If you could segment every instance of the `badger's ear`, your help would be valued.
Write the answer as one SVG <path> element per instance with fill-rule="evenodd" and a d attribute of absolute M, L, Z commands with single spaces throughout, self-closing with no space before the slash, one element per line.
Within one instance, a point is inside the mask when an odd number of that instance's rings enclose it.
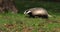
<path fill-rule="evenodd" d="M 28 13 L 32 12 L 30 11 L 26 12 Z"/>

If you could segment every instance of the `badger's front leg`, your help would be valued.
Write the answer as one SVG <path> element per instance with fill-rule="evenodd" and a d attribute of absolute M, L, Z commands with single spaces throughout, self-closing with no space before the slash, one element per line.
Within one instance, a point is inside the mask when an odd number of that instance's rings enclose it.
<path fill-rule="evenodd" d="M 29 15 L 29 18 L 35 18 L 35 16 L 31 15 Z"/>

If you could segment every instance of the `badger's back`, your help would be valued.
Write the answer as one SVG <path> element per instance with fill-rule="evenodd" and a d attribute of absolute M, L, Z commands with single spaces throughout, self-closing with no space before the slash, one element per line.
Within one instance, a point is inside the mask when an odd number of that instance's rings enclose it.
<path fill-rule="evenodd" d="M 32 15 L 47 15 L 48 14 L 46 10 L 42 8 L 34 8 L 29 10 L 32 11 Z"/>

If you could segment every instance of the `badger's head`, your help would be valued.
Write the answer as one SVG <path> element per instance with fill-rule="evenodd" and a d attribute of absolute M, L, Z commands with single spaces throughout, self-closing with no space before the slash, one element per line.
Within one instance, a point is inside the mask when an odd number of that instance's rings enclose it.
<path fill-rule="evenodd" d="M 32 14 L 31 13 L 31 11 L 26 10 L 24 13 L 26 15 Z"/>

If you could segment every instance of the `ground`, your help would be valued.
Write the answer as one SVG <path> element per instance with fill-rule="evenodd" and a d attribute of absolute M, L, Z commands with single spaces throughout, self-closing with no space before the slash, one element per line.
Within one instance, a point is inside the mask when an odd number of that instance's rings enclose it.
<path fill-rule="evenodd" d="M 35 18 L 28 18 L 24 16 L 26 15 L 20 14 L 1 14 L 0 17 L 0 31 L 7 32 L 17 32 L 15 31 L 22 32 L 42 32 L 40 31 L 45 32 L 54 32 L 52 31 L 58 32 L 56 31 L 60 32 L 60 16 L 56 16 L 56 18 L 54 17 L 47 19 Z"/>
<path fill-rule="evenodd" d="M 23 3 L 22 2 L 19 2 L 19 0 L 18 1 L 16 1 L 17 7 L 20 10 L 20 13 L 19 14 L 11 14 L 11 13 L 0 14 L 0 32 L 60 32 L 60 13 L 59 10 L 56 11 L 55 9 L 59 9 L 60 7 L 59 3 L 55 3 L 55 2 L 41 2 L 41 3 L 40 2 L 37 2 L 37 3 L 34 2 L 34 3 L 30 3 L 30 2 L 23 2 Z M 43 7 L 47 9 L 49 14 L 51 14 L 53 17 L 49 17 L 49 19 L 41 19 L 41 18 L 27 18 L 27 17 L 25 17 L 25 15 L 23 13 L 24 12 L 24 9 L 31 7 L 29 5 L 34 4 L 35 6 L 34 7 L 36 6 L 36 7 L 39 7 L 39 4 L 40 4 L 40 7 Z M 26 7 L 25 5 L 27 5 Z M 22 8 L 24 8 L 23 10 Z M 24 5 L 22 6 L 22 5 Z M 22 4 L 21 3 L 22 3 Z M 23 7 L 24 6 L 24 7 Z"/>

